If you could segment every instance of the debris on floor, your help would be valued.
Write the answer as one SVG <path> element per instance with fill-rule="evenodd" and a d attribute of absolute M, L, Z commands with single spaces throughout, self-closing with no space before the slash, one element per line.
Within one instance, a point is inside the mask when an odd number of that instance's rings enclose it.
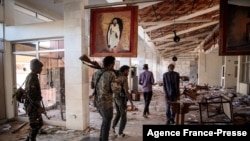
<path fill-rule="evenodd" d="M 206 124 L 211 125 L 232 124 L 249 124 L 250 118 L 250 96 L 243 96 L 235 93 L 235 90 L 225 90 L 217 87 L 215 88 L 209 88 L 209 90 L 205 90 L 203 89 L 196 91 L 195 99 L 189 96 L 190 94 L 185 95 L 181 95 L 180 100 L 182 102 L 191 103 L 195 104 L 190 105 L 187 113 L 184 114 L 184 120 L 183 124 L 188 125 L 195 125 Z M 152 100 L 149 107 L 150 114 L 147 119 L 143 117 L 144 101 L 143 95 L 141 93 L 140 96 L 141 96 L 140 100 L 136 99 L 133 103 L 135 107 L 131 110 L 131 105 L 128 105 L 127 116 L 127 124 L 124 133 L 129 136 L 127 139 L 123 139 L 123 141 L 133 141 L 142 140 L 142 129 L 143 125 L 147 124 L 158 125 L 165 125 L 166 121 L 165 108 L 165 100 L 162 86 L 157 85 L 153 87 L 153 93 Z M 83 141 L 93 139 L 98 140 L 99 135 L 100 131 L 102 118 L 94 106 L 90 102 L 89 107 L 90 114 L 89 115 L 90 125 L 86 129 L 82 131 L 66 129 L 65 127 L 48 125 L 44 125 L 37 138 L 37 141 L 66 141 L 70 140 L 75 141 Z M 13 121 L 0 125 L 0 141 L 23 141 L 26 137 L 29 131 L 29 124 L 22 125 L 24 124 L 24 122 L 18 121 Z M 232 109 L 232 123 L 226 121 L 227 117 L 226 114 L 222 113 L 221 104 L 213 104 L 207 107 L 203 105 L 200 107 L 199 102 L 203 102 L 211 98 L 216 101 L 221 94 L 226 95 L 229 99 L 231 103 Z M 60 116 L 60 111 L 51 110 L 47 113 L 55 116 L 51 120 L 61 120 Z M 217 116 L 208 117 L 207 113 L 212 114 Z M 113 141 L 119 141 L 119 138 L 114 138 Z M 201 116 L 205 123 L 201 123 Z M 18 129 L 16 132 L 12 133 L 11 132 L 16 129 Z M 114 117 L 116 113 L 114 109 Z M 112 133 L 109 135 L 112 136 Z M 184 89 L 183 87 L 182 93 Z M 24 125 L 21 127 L 19 126 Z"/>

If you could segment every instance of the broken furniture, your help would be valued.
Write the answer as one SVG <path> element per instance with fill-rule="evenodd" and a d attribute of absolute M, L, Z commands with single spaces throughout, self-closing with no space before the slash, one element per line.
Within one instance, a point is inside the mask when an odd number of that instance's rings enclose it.
<path fill-rule="evenodd" d="M 223 96 L 219 95 L 220 96 L 203 97 L 203 100 L 200 102 L 198 102 L 199 106 L 200 114 L 200 122 L 201 124 L 208 123 L 231 123 L 233 122 L 232 107 L 231 101 Z M 218 117 L 218 116 L 222 116 L 223 117 Z M 203 111 L 205 111 L 205 115 L 204 113 Z"/>
<path fill-rule="evenodd" d="M 192 99 L 192 100 L 196 100 L 197 96 L 198 95 L 196 90 L 194 89 L 192 89 L 184 87 L 184 92 L 183 90 L 182 94 L 185 95 L 186 99 L 188 97 Z"/>
<path fill-rule="evenodd" d="M 248 95 L 235 94 L 235 96 L 233 98 L 232 102 L 233 110 L 234 124 L 237 125 L 250 124 L 250 96 Z"/>
<path fill-rule="evenodd" d="M 201 85 L 195 85 L 195 88 L 193 88 L 197 91 L 202 90 L 210 91 L 209 90 L 208 84 L 204 84 L 203 86 Z"/>
<path fill-rule="evenodd" d="M 176 125 L 179 125 L 179 116 L 181 116 L 180 119 L 180 124 L 183 125 L 184 125 L 185 114 L 189 112 L 189 106 L 196 104 L 193 102 L 186 102 L 178 101 L 176 102 L 170 102 L 171 108 L 172 106 L 172 110 L 175 114 L 176 112 Z"/>

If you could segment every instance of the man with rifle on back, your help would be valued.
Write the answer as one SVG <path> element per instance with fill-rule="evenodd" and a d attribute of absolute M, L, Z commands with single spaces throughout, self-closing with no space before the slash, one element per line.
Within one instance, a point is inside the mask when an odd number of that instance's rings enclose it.
<path fill-rule="evenodd" d="M 96 89 L 96 94 L 97 98 L 96 107 L 98 111 L 102 118 L 102 123 L 100 133 L 100 141 L 108 141 L 109 137 L 109 133 L 111 124 L 111 121 L 113 117 L 113 94 L 121 91 L 121 87 L 118 82 L 117 79 L 115 72 L 114 74 L 115 57 L 111 56 L 106 56 L 103 60 L 103 68 L 98 70 L 93 74 L 92 79 L 92 84 L 91 88 Z"/>
<path fill-rule="evenodd" d="M 42 99 L 40 84 L 38 77 L 38 74 L 40 74 L 42 70 L 43 64 L 37 59 L 32 59 L 30 62 L 30 67 L 31 71 L 26 78 L 25 89 L 27 93 L 27 98 L 24 105 L 29 118 L 30 129 L 29 134 L 26 139 L 25 141 L 36 141 L 36 137 L 39 131 L 43 125 L 42 113 L 46 113 L 43 105 L 41 105 Z"/>

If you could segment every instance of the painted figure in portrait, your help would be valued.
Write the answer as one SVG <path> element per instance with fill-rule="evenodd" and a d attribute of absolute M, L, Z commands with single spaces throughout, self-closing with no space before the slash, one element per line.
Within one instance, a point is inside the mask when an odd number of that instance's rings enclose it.
<path fill-rule="evenodd" d="M 122 33 L 123 26 L 122 21 L 120 18 L 113 18 L 109 26 L 107 33 L 107 41 L 108 47 L 111 52 L 114 50 L 112 49 L 117 47 L 121 37 Z"/>
<path fill-rule="evenodd" d="M 128 57 L 137 56 L 137 49 L 138 33 L 138 18 L 138 6 L 127 6 L 125 7 L 118 7 L 94 9 L 91 10 L 91 23 L 90 34 L 90 56 L 95 57 L 103 57 L 111 55 L 118 57 Z"/>

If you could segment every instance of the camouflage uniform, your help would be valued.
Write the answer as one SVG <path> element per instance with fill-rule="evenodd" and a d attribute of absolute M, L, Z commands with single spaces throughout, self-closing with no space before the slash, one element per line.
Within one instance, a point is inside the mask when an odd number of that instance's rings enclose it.
<path fill-rule="evenodd" d="M 29 118 L 30 128 L 31 128 L 29 134 L 27 141 L 28 140 L 35 141 L 36 139 L 36 137 L 43 124 L 42 113 L 37 110 L 41 109 L 41 103 L 40 103 L 42 99 L 41 92 L 40 84 L 37 73 L 32 72 L 26 77 L 25 89 L 28 93 L 28 98 L 25 103 L 26 112 L 27 112 Z"/>
<path fill-rule="evenodd" d="M 96 86 L 96 84 L 96 82 L 98 78 L 104 70 L 105 69 L 102 69 L 95 72 L 92 77 L 92 88 L 94 88 L 96 87 L 97 97 L 97 104 L 96 106 L 98 111 L 102 117 L 102 123 L 100 133 L 100 140 L 103 141 L 108 141 L 110 126 L 111 126 L 111 122 L 113 115 L 113 93 L 116 93 L 120 91 L 121 89 L 120 85 L 117 82 L 116 76 L 114 72 L 112 71 L 107 70 L 103 73 L 98 82 Z"/>
<path fill-rule="evenodd" d="M 117 79 L 118 79 L 119 83 L 120 83 L 122 88 L 121 87 L 121 92 L 115 94 L 114 97 L 115 103 L 115 107 L 117 112 L 115 118 L 114 118 L 112 127 L 114 130 L 116 126 L 120 118 L 121 118 L 120 123 L 119 130 L 118 134 L 120 135 L 123 134 L 123 131 L 125 128 L 127 120 L 127 101 L 128 99 L 126 94 L 129 93 L 128 90 L 128 79 L 126 75 L 120 74 Z"/>

